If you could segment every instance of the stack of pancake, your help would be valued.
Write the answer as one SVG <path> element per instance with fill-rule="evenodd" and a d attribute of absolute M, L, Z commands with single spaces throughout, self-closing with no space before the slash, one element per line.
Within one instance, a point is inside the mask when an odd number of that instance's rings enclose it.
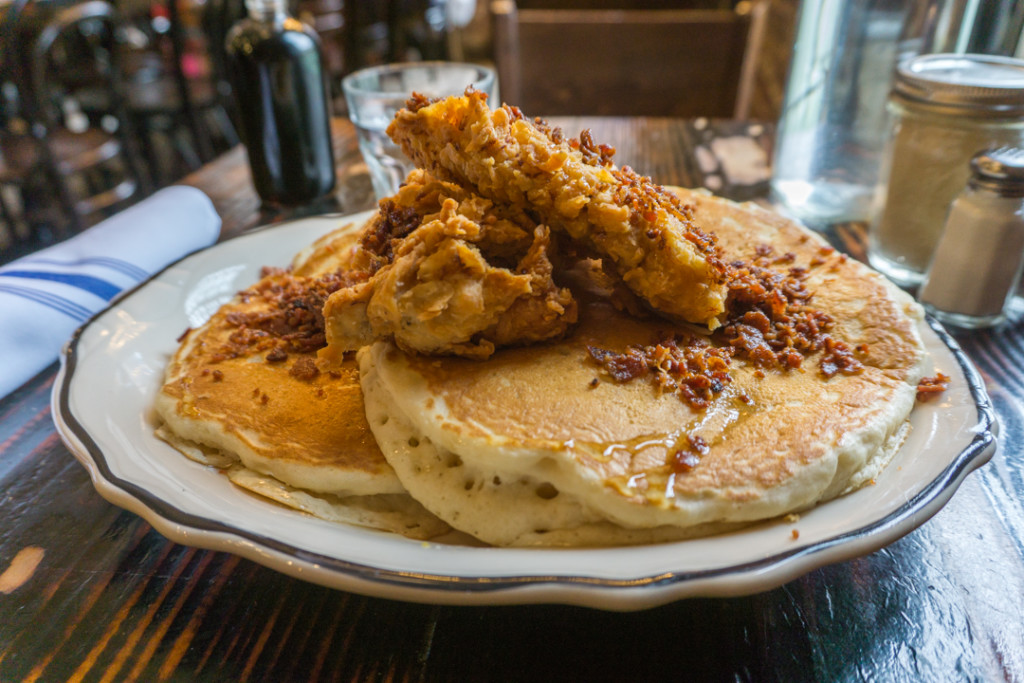
<path fill-rule="evenodd" d="M 645 381 L 615 381 L 593 358 L 592 348 L 622 350 L 693 329 L 652 316 L 638 318 L 597 297 L 582 298 L 578 323 L 567 337 L 554 342 L 499 350 L 486 361 L 406 353 L 387 340 L 371 343 L 339 369 L 302 379 L 289 370 L 303 355 L 292 352 L 286 362 L 266 362 L 266 352 L 226 359 L 218 355 L 233 332 L 232 314 L 271 304 L 252 293 L 235 298 L 200 329 L 189 331 L 171 363 L 156 405 L 172 443 L 223 468 L 238 484 L 315 515 L 421 538 L 443 534 L 449 526 L 493 545 L 601 545 L 658 542 L 711 533 L 807 508 L 871 482 L 902 444 L 927 359 L 918 331 L 922 311 L 908 296 L 870 269 L 837 253 L 811 232 L 755 204 L 737 204 L 703 193 L 677 190 L 730 257 L 749 257 L 759 245 L 772 245 L 782 268 L 803 267 L 815 307 L 837 321 L 832 335 L 858 350 L 863 372 L 822 377 L 816 356 L 809 356 L 799 369 L 768 371 L 742 358 L 732 359 L 729 384 L 705 407 L 697 407 Z M 352 265 L 357 231 L 352 226 L 328 237 L 298 256 L 289 276 L 314 278 Z"/>
<path fill-rule="evenodd" d="M 235 484 L 284 505 L 330 520 L 385 530 L 415 538 L 430 538 L 449 531 L 448 527 L 409 496 L 375 442 L 365 419 L 357 366 L 351 358 L 326 373 L 315 369 L 317 339 L 305 349 L 293 339 L 281 341 L 295 330 L 253 325 L 278 312 L 283 292 L 317 290 L 336 273 L 354 267 L 356 226 L 345 226 L 303 249 L 295 258 L 289 273 L 272 272 L 220 308 L 201 328 L 186 331 L 165 372 L 165 382 L 154 405 L 163 422 L 156 434 L 196 461 L 223 469 Z"/>
<path fill-rule="evenodd" d="M 341 229 L 302 249 L 289 270 L 271 271 L 181 340 L 156 401 L 163 438 L 201 462 L 223 468 L 237 485 L 309 514 L 422 539 L 448 534 L 500 546 L 587 546 L 661 542 L 708 534 L 802 510 L 863 486 L 885 467 L 905 439 L 918 388 L 929 363 L 919 332 L 922 309 L 883 277 L 832 249 L 819 236 L 765 209 L 697 192 L 664 188 L 611 161 L 612 151 L 583 134 L 575 141 L 507 106 L 490 111 L 482 94 L 433 101 L 413 98 L 388 131 L 421 166 L 365 226 Z"/>
<path fill-rule="evenodd" d="M 686 193 L 705 225 L 716 233 L 727 254 L 744 254 L 758 244 L 772 244 L 787 263 L 810 265 L 806 286 L 815 293 L 814 306 L 838 321 L 835 335 L 857 349 L 864 371 L 825 378 L 817 371 L 817 356 L 808 357 L 799 370 L 769 371 L 741 358 L 733 358 L 730 383 L 709 405 L 700 409 L 643 381 L 617 382 L 593 362 L 591 348 L 620 349 L 643 346 L 678 331 L 659 317 L 635 318 L 598 299 L 581 305 L 580 322 L 571 335 L 556 343 L 500 351 L 486 362 L 406 354 L 387 342 L 377 342 L 358 353 L 369 426 L 408 491 L 426 507 L 453 526 L 495 545 L 595 545 L 660 541 L 713 532 L 807 508 L 870 482 L 901 446 L 926 359 L 918 333 L 920 309 L 909 297 L 861 264 L 847 260 L 800 227 L 756 206 L 735 204 L 705 195 Z"/>

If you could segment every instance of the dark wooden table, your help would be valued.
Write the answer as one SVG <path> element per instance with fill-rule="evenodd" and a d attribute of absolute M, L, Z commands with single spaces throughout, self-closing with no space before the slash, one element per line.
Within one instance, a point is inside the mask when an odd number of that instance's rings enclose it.
<path fill-rule="evenodd" d="M 86 473 L 63 446 L 51 422 L 49 396 L 57 366 L 50 367 L 0 404 L 0 681 L 240 681 L 715 680 L 1024 681 L 1024 337 L 1024 326 L 1018 322 L 1000 330 L 957 337 L 983 373 L 1001 422 L 1000 446 L 992 462 L 969 476 L 948 505 L 918 530 L 870 556 L 822 568 L 769 592 L 742 598 L 687 600 L 637 613 L 612 613 L 567 606 L 448 607 L 401 603 L 331 590 L 290 578 L 238 557 L 171 544 L 138 517 L 108 504 L 93 490 Z M 590 126 L 598 139 L 618 147 L 617 159 L 667 184 L 707 184 L 734 198 L 765 195 L 767 130 L 757 125 L 657 119 L 559 119 L 569 133 Z M 292 214 L 260 213 L 241 150 L 234 150 L 186 179 L 209 193 L 224 219 L 224 238 Z M 341 120 L 336 127 L 342 187 L 326 208 L 354 211 L 372 206 L 368 179 L 362 174 L 353 129 Z M 833 237 L 856 256 L 863 251 L 859 226 L 843 226 Z"/>

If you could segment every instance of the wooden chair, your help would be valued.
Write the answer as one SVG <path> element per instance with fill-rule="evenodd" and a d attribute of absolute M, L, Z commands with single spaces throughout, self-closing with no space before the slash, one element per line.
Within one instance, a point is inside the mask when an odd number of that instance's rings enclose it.
<path fill-rule="evenodd" d="M 186 172 L 193 170 L 239 142 L 227 105 L 231 93 L 222 91 L 221 73 L 214 62 L 223 52 L 223 33 L 213 38 L 206 31 L 209 25 L 208 14 L 217 14 L 215 21 L 222 21 L 227 3 L 210 1 L 202 4 L 180 0 L 166 0 L 166 32 L 145 34 L 151 39 L 150 47 L 134 57 L 144 66 L 129 73 L 126 84 L 126 107 L 141 135 L 142 149 L 159 185 L 169 184 Z M 188 75 L 184 66 L 186 59 L 196 63 L 208 60 L 211 66 L 209 74 Z M 176 158 L 177 166 L 171 169 L 163 162 L 168 155 L 158 153 L 158 139 L 166 142 Z M 101 99 L 86 106 L 95 110 L 110 105 Z M 193 23 L 191 40 L 186 23 Z M 231 6 L 242 7 L 239 0 Z"/>
<path fill-rule="evenodd" d="M 42 176 L 73 230 L 79 230 L 149 189 L 146 175 L 135 152 L 131 125 L 122 105 L 120 68 L 115 37 L 118 16 L 112 5 L 104 0 L 88 0 L 82 3 L 55 9 L 31 40 L 15 40 L 17 47 L 9 53 L 18 65 L 11 70 L 24 106 L 24 124 L 19 131 L 7 131 L 3 143 L 5 173 L 29 179 Z M 69 104 L 74 102 L 74 89 L 83 83 L 94 85 L 98 82 L 109 91 L 116 105 L 112 112 L 116 133 L 84 124 L 83 118 L 69 116 Z"/>
<path fill-rule="evenodd" d="M 502 101 L 519 106 L 528 115 L 638 115 L 744 117 L 748 114 L 753 89 L 756 58 L 762 38 L 767 6 L 762 0 L 740 3 L 736 9 L 596 10 L 558 9 L 518 9 L 514 0 L 494 0 L 491 5 L 494 33 L 495 57 Z"/>
<path fill-rule="evenodd" d="M 59 160 L 54 157 L 49 144 L 28 132 L 13 133 L 5 129 L 0 135 L 0 212 L 4 228 L 2 261 L 6 261 L 12 244 L 44 246 L 67 234 L 69 228 L 76 230 L 84 228 L 83 215 L 91 212 L 87 207 L 81 206 L 68 185 L 68 178 L 61 176 Z M 57 143 L 57 147 L 64 148 L 64 143 Z"/>
<path fill-rule="evenodd" d="M 4 262 L 13 245 L 26 242 L 31 238 L 32 230 L 26 218 L 23 206 L 26 185 L 32 180 L 21 173 L 20 162 L 10 163 L 7 158 L 14 152 L 4 135 L 0 135 L 0 263 Z"/>
<path fill-rule="evenodd" d="M 229 32 L 236 23 L 246 17 L 248 13 L 243 0 L 205 0 L 205 5 L 201 20 L 202 31 L 206 41 L 206 49 L 211 69 L 210 78 L 217 92 L 222 109 L 228 116 L 236 139 L 239 125 L 237 107 L 232 90 L 227 62 L 226 40 Z"/>

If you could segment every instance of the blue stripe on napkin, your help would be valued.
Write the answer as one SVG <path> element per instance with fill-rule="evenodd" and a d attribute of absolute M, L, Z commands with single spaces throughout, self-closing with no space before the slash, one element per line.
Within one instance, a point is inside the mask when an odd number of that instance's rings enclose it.
<path fill-rule="evenodd" d="M 137 281 L 147 278 L 150 273 L 144 269 L 126 261 L 109 257 L 97 257 L 85 258 L 69 261 L 53 259 L 37 258 L 31 256 L 22 260 L 22 264 L 33 264 L 54 265 L 66 267 L 72 267 L 84 265 L 95 265 L 107 268 L 121 273 Z M 4 271 L 0 270 L 0 275 Z"/>
<path fill-rule="evenodd" d="M 0 292 L 5 292 L 31 301 L 35 301 L 66 315 L 78 321 L 83 321 L 91 315 L 91 310 L 52 293 L 43 291 L 0 284 Z"/>
<path fill-rule="evenodd" d="M 64 284 L 81 289 L 108 301 L 120 292 L 121 288 L 107 281 L 95 277 L 84 275 L 51 272 L 16 270 L 5 270 L 0 273 L 0 277 L 11 277 L 42 280 Z"/>

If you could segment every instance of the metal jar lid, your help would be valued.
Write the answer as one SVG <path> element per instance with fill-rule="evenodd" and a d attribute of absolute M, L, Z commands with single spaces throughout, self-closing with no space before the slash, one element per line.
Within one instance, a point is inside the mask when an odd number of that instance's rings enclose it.
<path fill-rule="evenodd" d="M 972 171 L 971 184 L 976 187 L 981 187 L 995 192 L 1002 196 L 1009 197 L 1019 197 L 1024 196 L 1024 149 L 1008 147 L 999 148 L 978 153 L 971 160 L 970 164 Z"/>
<path fill-rule="evenodd" d="M 899 66 L 894 83 L 894 95 L 932 107 L 979 115 L 996 115 L 1003 116 L 1024 115 L 1024 60 L 1002 56 L 965 54 L 931 54 L 910 59 Z"/>

